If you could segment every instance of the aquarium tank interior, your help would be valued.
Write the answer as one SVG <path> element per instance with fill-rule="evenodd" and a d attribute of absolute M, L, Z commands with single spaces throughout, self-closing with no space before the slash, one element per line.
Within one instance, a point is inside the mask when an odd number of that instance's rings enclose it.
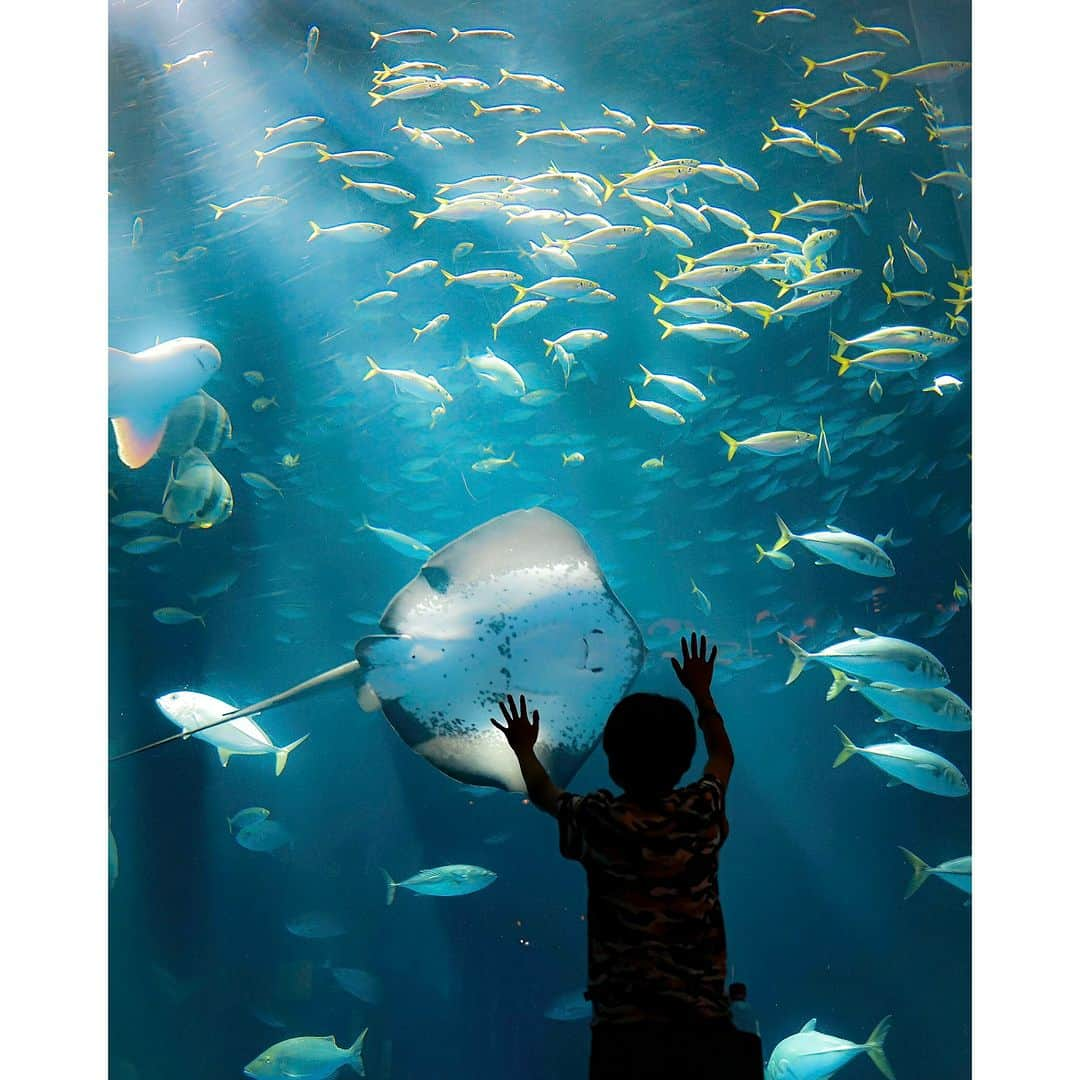
<path fill-rule="evenodd" d="M 611 708 L 631 690 L 687 697 L 669 663 L 693 631 L 717 646 L 712 691 L 735 750 L 719 876 L 730 981 L 745 982 L 771 1080 L 825 1076 L 794 1036 L 813 1018 L 846 1077 L 959 1078 L 971 1076 L 971 82 L 969 5 L 951 0 L 820 0 L 808 8 L 752 9 L 751 0 L 589 3 L 111 0 L 108 36 L 109 444 L 109 678 L 109 1062 L 116 1080 L 365 1075 L 383 1080 L 586 1077 L 592 1012 L 586 991 L 586 875 L 559 851 L 557 824 L 531 804 L 514 755 L 489 721 L 506 693 L 524 693 L 541 715 L 537 754 L 558 785 L 575 793 L 615 789 L 599 739 Z M 701 737 L 685 784 L 702 775 Z"/>

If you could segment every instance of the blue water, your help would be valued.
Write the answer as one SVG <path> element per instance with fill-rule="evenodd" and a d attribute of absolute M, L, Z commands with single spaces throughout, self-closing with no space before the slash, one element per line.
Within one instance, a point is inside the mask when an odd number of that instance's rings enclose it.
<path fill-rule="evenodd" d="M 970 852 L 970 802 L 885 786 L 885 777 L 860 758 L 833 772 L 838 724 L 860 744 L 889 736 L 859 694 L 824 703 L 828 674 L 816 666 L 785 688 L 790 656 L 773 627 L 819 649 L 861 626 L 921 643 L 946 663 L 955 691 L 970 702 L 970 608 L 954 601 L 953 585 L 970 566 L 970 338 L 911 377 L 882 374 L 885 396 L 875 405 L 862 372 L 837 377 L 828 330 L 850 338 L 885 324 L 914 323 L 942 330 L 951 266 L 969 267 L 969 202 L 936 185 L 922 199 L 913 177 L 971 162 L 927 141 L 912 85 L 895 84 L 851 113 L 912 104 L 899 148 L 860 136 L 851 148 L 832 119 L 797 121 L 789 105 L 843 86 L 837 74 L 802 76 L 801 54 L 821 59 L 884 46 L 851 34 L 851 16 L 906 31 L 913 47 L 887 50 L 886 70 L 970 56 L 966 3 L 816 3 L 813 25 L 754 24 L 748 2 L 596 5 L 263 3 L 154 0 L 110 6 L 110 345 L 134 351 L 183 334 L 213 340 L 224 361 L 206 389 L 230 411 L 235 436 L 212 456 L 236 497 L 231 519 L 152 556 L 119 551 L 137 533 L 110 529 L 110 753 L 175 731 L 154 707 L 155 696 L 183 687 L 246 703 L 342 662 L 418 566 L 360 528 L 363 515 L 438 547 L 497 513 L 544 504 L 580 529 L 653 650 L 635 688 L 676 692 L 665 655 L 692 626 L 725 643 L 714 689 L 737 751 L 720 883 L 735 976 L 748 984 L 766 1050 L 816 1016 L 819 1029 L 858 1041 L 891 1012 L 887 1051 L 897 1077 L 956 1078 L 970 1075 L 970 912 L 963 894 L 934 879 L 908 901 L 902 844 L 933 864 Z M 278 779 L 268 757 L 235 757 L 224 771 L 210 746 L 184 741 L 111 766 L 110 811 L 120 870 L 110 898 L 110 1039 L 113 1076 L 158 1080 L 237 1077 L 259 1051 L 287 1036 L 332 1034 L 345 1046 L 366 1026 L 368 1074 L 377 1077 L 585 1077 L 588 1026 L 544 1019 L 550 999 L 585 982 L 584 875 L 557 855 L 554 824 L 512 794 L 471 794 L 411 753 L 379 715 L 359 712 L 346 691 L 266 715 L 263 725 L 279 745 L 311 732 Z M 491 344 L 490 325 L 513 301 L 511 292 L 445 288 L 439 273 L 398 286 L 399 301 L 358 318 L 351 301 L 386 287 L 386 272 L 429 257 L 460 272 L 497 266 L 541 278 L 517 252 L 527 239 L 490 222 L 412 224 L 407 209 L 432 210 L 435 184 L 487 172 L 528 177 L 548 166 L 614 176 L 645 165 L 644 147 L 748 169 L 760 192 L 691 177 L 688 195 L 740 213 L 761 231 L 799 195 L 855 201 L 859 174 L 870 197 L 866 235 L 848 218 L 828 263 L 864 271 L 831 309 L 768 328 L 744 314 L 724 318 L 752 334 L 740 351 L 660 335 L 647 296 L 676 260 L 658 237 L 580 261 L 580 271 L 619 297 L 613 305 L 552 305 L 533 321 L 501 332 L 494 347 L 536 388 L 565 391 L 553 404 L 532 409 L 481 388 L 457 358 Z M 801 532 L 832 522 L 869 538 L 895 528 L 895 578 L 879 580 L 820 565 L 793 544 L 794 571 L 754 564 L 754 544 L 776 540 L 775 513 Z M 347 170 L 356 180 L 397 184 L 418 194 L 410 207 L 381 205 L 342 189 L 334 162 L 254 160 L 266 127 L 309 112 L 329 118 L 314 137 L 336 150 L 385 149 L 397 159 L 384 169 Z M 368 107 L 374 65 L 429 58 L 494 84 L 478 101 L 537 104 L 541 117 L 473 117 L 465 93 Z M 400 895 L 386 908 L 379 866 L 398 876 L 454 861 L 497 871 L 492 887 L 461 899 Z M 809 452 L 772 460 L 741 450 L 729 464 L 719 430 L 742 437 L 782 427 L 816 431 L 822 416 L 834 457 L 826 478 Z M 631 113 L 639 127 L 620 146 L 515 147 L 515 129 L 606 124 L 599 103 Z M 455 398 L 432 428 L 429 405 L 397 397 L 383 379 L 362 382 L 366 356 L 437 376 Z M 159 508 L 169 460 L 128 471 L 110 446 L 110 513 Z M 296 842 L 279 856 L 243 850 L 228 833 L 225 817 L 248 805 L 268 807 Z M 566 387 L 539 342 L 577 326 L 607 331 Z M 771 115 L 835 147 L 842 165 L 759 149 Z M 308 222 L 381 221 L 393 231 L 370 246 L 307 243 Z M 399 116 L 419 127 L 455 125 L 477 143 L 431 153 L 388 131 Z M 884 312 L 879 270 L 892 243 L 898 288 L 932 290 L 930 308 Z M 338 915 L 348 934 L 321 942 L 291 936 L 285 921 L 313 908 Z M 693 407 L 642 383 L 638 363 L 701 385 L 709 400 Z M 214 218 L 209 207 L 265 192 L 289 201 L 268 218 Z M 946 755 L 970 778 L 970 735 L 907 731 L 913 741 Z M 361 968 L 381 980 L 382 1002 L 366 1005 L 339 988 L 328 967 Z M 953 125 L 970 121 L 970 76 L 928 90 Z M 368 30 L 436 28 L 439 43 L 371 49 Z M 550 75 L 567 88 L 557 97 L 496 83 L 499 68 Z M 688 423 L 670 428 L 627 406 L 629 381 L 640 396 L 679 407 Z M 645 115 L 708 129 L 698 142 L 640 137 Z M 506 26 L 516 41 L 445 44 L 449 26 Z M 898 247 L 911 210 L 930 272 L 916 275 Z M 775 289 L 747 271 L 724 295 L 774 302 Z M 207 624 L 159 625 L 150 612 L 171 604 L 203 613 Z M 572 781 L 576 792 L 611 783 L 598 751 Z M 470 470 L 486 445 L 520 463 L 488 476 Z M 188 594 L 230 570 L 240 576 L 224 594 L 193 605 Z M 939 398 L 920 389 L 945 372 L 966 382 L 958 395 Z M 695 236 L 695 254 L 743 239 L 716 225 L 707 237 Z M 883 432 L 859 437 L 853 428 L 871 415 L 902 412 Z M 614 223 L 641 223 L 626 199 L 611 199 L 602 210 Z M 443 311 L 451 322 L 414 346 L 410 330 Z M 261 498 L 239 474 L 265 474 L 285 493 Z M 205 48 L 210 61 L 164 74 L 161 65 Z M 304 40 L 319 25 L 319 47 L 304 75 Z M 712 602 L 708 616 L 694 603 L 691 576 Z M 462 240 L 476 248 L 454 266 L 449 253 Z M 812 226 L 789 219 L 780 228 L 802 238 Z M 862 1057 L 844 1075 L 878 1075 Z M 649 473 L 639 464 L 663 453 L 665 469 Z M 265 394 L 278 404 L 256 413 L 250 402 Z M 585 464 L 566 469 L 560 455 L 577 451 Z"/>

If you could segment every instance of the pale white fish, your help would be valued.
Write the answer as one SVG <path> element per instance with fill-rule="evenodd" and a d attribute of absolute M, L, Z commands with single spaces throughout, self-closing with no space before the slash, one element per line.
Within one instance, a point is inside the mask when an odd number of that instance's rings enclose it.
<path fill-rule="evenodd" d="M 541 109 L 530 105 L 511 103 L 494 106 L 485 107 L 474 101 L 468 102 L 474 109 L 474 117 L 482 115 L 511 115 L 515 116 L 536 115 L 541 114 Z"/>
<path fill-rule="evenodd" d="M 909 850 L 901 846 L 900 850 L 912 868 L 913 875 L 904 893 L 904 899 L 909 899 L 932 875 L 965 893 L 972 894 L 972 855 L 964 856 L 948 860 L 935 867 L 931 866 Z"/>
<path fill-rule="evenodd" d="M 295 160 L 313 156 L 326 151 L 326 144 L 304 140 L 283 144 L 268 151 L 253 150 L 257 159 L 256 168 L 260 167 L 267 159 L 287 159 Z"/>
<path fill-rule="evenodd" d="M 829 563 L 863 575 L 877 577 L 891 577 L 895 575 L 895 567 L 887 553 L 871 541 L 831 525 L 825 531 L 802 534 L 794 534 L 778 514 L 776 520 L 781 535 L 774 546 L 774 550 L 782 550 L 792 539 L 815 555 L 822 564 Z M 809 436 L 813 441 L 817 436 Z"/>
<path fill-rule="evenodd" d="M 669 406 L 656 402 L 637 398 L 632 385 L 629 386 L 630 397 L 629 408 L 639 407 L 648 415 L 655 420 L 670 425 L 680 425 L 685 423 L 685 418 L 676 410 Z"/>
<path fill-rule="evenodd" d="M 662 223 L 658 224 L 652 221 L 648 216 L 644 216 L 643 220 L 645 224 L 645 236 L 647 237 L 655 233 L 659 235 L 669 243 L 678 248 L 692 248 L 694 241 L 682 230 L 672 225 Z"/>
<path fill-rule="evenodd" d="M 395 45 L 414 44 L 422 42 L 430 42 L 438 37 L 437 32 L 424 28 L 399 29 L 385 34 L 380 34 L 374 31 L 370 31 L 372 42 L 370 48 L 374 49 L 378 44 L 385 43 Z"/>
<path fill-rule="evenodd" d="M 815 653 L 809 653 L 787 637 L 779 636 L 793 654 L 793 660 L 786 684 L 794 683 L 808 663 L 819 663 L 830 669 L 873 682 L 885 682 L 906 688 L 927 689 L 947 685 L 950 680 L 944 665 L 931 653 L 919 646 L 905 640 L 881 635 L 856 627 L 854 638 L 835 643 Z"/>
<path fill-rule="evenodd" d="M 434 333 L 440 329 L 451 319 L 449 314 L 444 313 L 435 316 L 430 320 L 421 328 L 412 327 L 414 335 L 413 343 L 415 344 L 420 338 L 426 335 Z"/>
<path fill-rule="evenodd" d="M 357 168 L 372 168 L 384 166 L 394 160 L 394 156 L 378 150 L 365 150 L 345 151 L 331 154 L 324 147 L 318 150 L 318 163 L 333 161 L 343 166 Z"/>
<path fill-rule="evenodd" d="M 453 399 L 449 392 L 443 387 L 434 376 L 427 376 L 410 369 L 393 369 L 380 367 L 371 356 L 366 357 L 370 369 L 364 376 L 363 382 L 380 375 L 390 380 L 395 389 L 421 400 L 451 403 Z"/>
<path fill-rule="evenodd" d="M 216 748 L 222 765 L 226 766 L 233 755 L 273 755 L 275 759 L 275 774 L 280 775 L 284 771 L 289 755 L 308 738 L 308 734 L 285 746 L 277 747 L 250 716 L 212 727 L 205 731 L 194 733 L 193 737 L 210 744 Z M 206 694 L 189 691 L 174 691 L 158 697 L 155 702 L 162 714 L 185 733 L 219 720 L 237 707 Z"/>
<path fill-rule="evenodd" d="M 549 302 L 547 299 L 535 299 L 515 304 L 504 313 L 496 322 L 491 324 L 493 332 L 493 340 L 497 338 L 498 331 L 506 327 L 527 321 L 533 318 L 546 308 Z"/>
<path fill-rule="evenodd" d="M 766 316 L 763 323 L 767 326 L 770 318 L 783 318 L 792 319 L 797 318 L 829 306 L 837 301 L 842 295 L 841 290 L 833 288 L 809 293 L 792 300 L 776 309 L 772 316 Z"/>
<path fill-rule="evenodd" d="M 170 411 L 184 399 L 196 394 L 221 365 L 221 354 L 212 343 L 203 339 L 185 337 L 167 340 L 136 353 L 113 348 L 108 349 L 108 411 L 116 439 L 119 458 L 126 466 L 133 469 L 141 468 L 153 457 L 162 441 Z"/>
<path fill-rule="evenodd" d="M 381 290 L 358 300 L 354 298 L 353 303 L 355 308 L 359 309 L 370 306 L 372 307 L 384 305 L 397 299 L 399 295 L 396 291 L 388 290 Z"/>
<path fill-rule="evenodd" d="M 446 87 L 443 79 L 436 78 L 419 78 L 387 93 L 381 94 L 376 91 L 368 91 L 368 95 L 372 99 L 371 108 L 376 107 L 386 100 L 398 101 L 405 100 L 414 100 L 429 97 L 445 91 Z"/>
<path fill-rule="evenodd" d="M 931 385 L 923 388 L 923 392 L 931 392 L 943 397 L 945 391 L 957 392 L 962 388 L 963 382 L 959 379 L 951 375 L 942 375 L 934 378 Z"/>
<path fill-rule="evenodd" d="M 398 553 L 425 562 L 434 552 L 428 545 L 410 536 L 392 528 L 382 528 L 371 525 L 366 516 L 362 515 L 362 527 L 358 531 L 368 531 L 372 533 L 386 546 Z"/>
<path fill-rule="evenodd" d="M 568 331 L 555 340 L 543 338 L 543 343 L 546 347 L 544 355 L 548 355 L 557 344 L 569 352 L 577 352 L 588 348 L 593 345 L 607 340 L 608 334 L 602 330 L 585 328 Z"/>
<path fill-rule="evenodd" d="M 430 260 L 420 260 L 409 265 L 399 271 L 386 271 L 389 285 L 396 282 L 417 278 L 425 275 L 438 268 L 438 261 Z"/>
<path fill-rule="evenodd" d="M 954 732 L 972 730 L 972 709 L 957 694 L 945 687 L 919 689 L 902 687 L 881 681 L 871 682 L 834 670 L 833 681 L 826 695 L 826 701 L 832 701 L 846 689 L 858 693 L 879 709 L 881 715 L 876 718 L 879 723 L 895 719 L 923 729 Z"/>
<path fill-rule="evenodd" d="M 307 132 L 325 123 L 327 119 L 321 116 L 307 115 L 293 118 L 275 126 L 266 127 L 264 139 L 275 138 L 285 136 L 294 137 L 301 133 Z"/>
<path fill-rule="evenodd" d="M 969 794 L 970 789 L 960 770 L 951 762 L 932 751 L 911 744 L 901 736 L 896 736 L 894 742 L 858 747 L 837 727 L 843 746 L 832 766 L 836 769 L 857 753 L 895 780 L 927 793 L 948 797 L 963 797 Z"/>
<path fill-rule="evenodd" d="M 630 129 L 636 128 L 635 121 L 627 113 L 612 109 L 601 103 L 602 114 L 607 118 L 624 127 Z"/>
<path fill-rule="evenodd" d="M 738 448 L 744 448 L 757 454 L 770 457 L 779 457 L 801 452 L 817 441 L 818 436 L 812 433 L 795 430 L 783 430 L 762 433 L 742 440 L 735 439 L 723 431 L 718 433 L 728 446 L 727 460 L 732 460 Z M 781 544 L 772 549 L 776 552 L 785 545 Z"/>
<path fill-rule="evenodd" d="M 655 373 L 646 368 L 644 364 L 638 364 L 645 376 L 642 386 L 646 387 L 652 382 L 656 382 L 683 400 L 696 403 L 704 402 L 706 398 L 705 394 L 691 382 L 678 376 Z"/>
<path fill-rule="evenodd" d="M 245 1066 L 244 1075 L 255 1080 L 326 1080 L 347 1064 L 361 1077 L 365 1075 L 362 1053 L 363 1045 L 368 1029 L 364 1028 L 354 1044 L 346 1048 L 339 1047 L 333 1036 L 304 1036 L 291 1038 L 270 1046 Z"/>
<path fill-rule="evenodd" d="M 809 1020 L 799 1032 L 784 1039 L 773 1049 L 766 1066 L 765 1080 L 826 1080 L 861 1053 L 865 1053 L 888 1080 L 896 1080 L 884 1052 L 884 1043 L 891 1027 L 891 1015 L 881 1020 L 864 1043 L 860 1044 L 816 1031 L 816 1019 Z"/>
<path fill-rule="evenodd" d="M 519 371 L 509 362 L 493 353 L 489 347 L 483 354 L 476 356 L 466 356 L 464 359 L 480 383 L 507 397 L 520 398 L 526 394 L 526 384 Z"/>
<path fill-rule="evenodd" d="M 188 67 L 200 64 L 206 69 L 210 57 L 214 56 L 214 50 L 203 50 L 189 54 L 178 60 L 173 62 L 167 62 L 163 64 L 164 71 L 168 73 Z"/>
<path fill-rule="evenodd" d="M 504 203 L 489 197 L 470 196 L 451 202 L 436 196 L 435 201 L 439 204 L 436 210 L 427 212 L 409 211 L 410 215 L 414 217 L 414 230 L 429 220 L 454 221 L 474 220 L 504 213 Z"/>
<path fill-rule="evenodd" d="M 377 201 L 388 204 L 399 204 L 414 201 L 416 197 L 414 193 L 402 188 L 387 184 L 360 182 L 355 181 L 341 173 L 340 178 L 343 183 L 343 190 L 356 190 Z"/>
<path fill-rule="evenodd" d="M 503 68 L 499 68 L 500 78 L 497 85 L 501 85 L 508 81 L 517 83 L 536 91 L 547 93 L 563 93 L 565 88 L 547 76 L 525 73 L 512 73 Z"/>
<path fill-rule="evenodd" d="M 218 205 L 211 202 L 208 206 L 215 212 L 214 221 L 218 220 L 227 213 L 233 213 L 243 216 L 262 216 L 280 209 L 289 203 L 286 198 L 278 196 L 262 195 L 246 197 L 224 206 Z"/>
<path fill-rule="evenodd" d="M 307 239 L 308 244 L 319 237 L 327 236 L 331 239 L 349 243 L 368 243 L 385 237 L 391 230 L 386 226 L 380 224 L 368 222 L 349 222 L 323 228 L 313 221 L 308 221 L 311 233 Z"/>
<path fill-rule="evenodd" d="M 750 336 L 745 330 L 729 325 L 706 322 L 688 323 L 676 325 L 658 318 L 657 320 L 664 329 L 660 340 L 664 340 L 673 335 L 682 335 L 704 343 L 722 345 L 734 345 L 747 341 Z"/>
<path fill-rule="evenodd" d="M 646 135 L 652 132 L 657 132 L 681 140 L 690 140 L 704 137 L 707 133 L 705 129 L 694 125 L 679 123 L 659 123 L 646 115 L 646 125 L 642 130 L 642 134 Z"/>
<path fill-rule="evenodd" d="M 449 43 L 459 40 L 499 40 L 510 41 L 515 40 L 515 35 L 506 29 L 479 28 L 460 30 L 455 27 L 451 27 L 451 35 L 449 39 Z"/>

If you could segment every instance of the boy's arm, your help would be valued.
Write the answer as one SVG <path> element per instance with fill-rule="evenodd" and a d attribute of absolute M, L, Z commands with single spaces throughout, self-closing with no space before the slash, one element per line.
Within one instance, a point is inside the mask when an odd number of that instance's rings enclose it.
<path fill-rule="evenodd" d="M 530 723 L 525 697 L 520 695 L 520 707 L 511 694 L 507 697 L 508 706 L 500 701 L 499 706 L 506 722 L 505 726 L 490 717 L 490 722 L 503 733 L 517 758 L 530 799 L 537 808 L 553 816 L 557 815 L 557 802 L 563 792 L 552 780 L 535 753 L 535 744 L 539 730 L 539 713 L 534 709 Z"/>
<path fill-rule="evenodd" d="M 715 705 L 710 692 L 706 691 L 704 695 L 695 699 L 698 709 L 698 723 L 703 733 L 708 756 L 704 772 L 718 778 L 727 790 L 734 763 L 734 751 L 725 727 L 723 719 Z"/>
<path fill-rule="evenodd" d="M 698 723 L 702 730 L 708 755 L 704 772 L 718 778 L 727 790 L 734 763 L 734 753 L 721 716 L 715 705 L 711 693 L 711 681 L 717 649 L 714 645 L 711 654 L 707 656 L 707 639 L 703 634 L 699 642 L 696 633 L 692 633 L 689 645 L 684 637 L 681 642 L 683 661 L 682 666 L 673 657 L 672 665 L 680 681 L 693 697 L 698 709 Z"/>

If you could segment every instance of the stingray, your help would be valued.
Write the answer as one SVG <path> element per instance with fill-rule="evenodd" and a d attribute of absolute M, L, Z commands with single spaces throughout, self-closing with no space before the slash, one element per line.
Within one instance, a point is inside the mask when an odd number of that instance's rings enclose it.
<path fill-rule="evenodd" d="M 608 584 L 592 550 L 571 523 L 542 507 L 509 512 L 476 527 L 432 554 L 414 578 L 393 597 L 379 621 L 383 633 L 358 640 L 354 660 L 223 717 L 222 723 L 259 713 L 348 682 L 365 712 L 380 709 L 405 743 L 448 776 L 467 784 L 523 791 L 524 786 L 514 754 L 488 720 L 508 693 L 523 693 L 542 718 L 536 753 L 557 784 L 566 786 L 599 741 L 605 718 L 639 673 L 647 652 L 638 626 Z M 178 738 L 180 734 L 128 753 L 124 757 Z"/>

